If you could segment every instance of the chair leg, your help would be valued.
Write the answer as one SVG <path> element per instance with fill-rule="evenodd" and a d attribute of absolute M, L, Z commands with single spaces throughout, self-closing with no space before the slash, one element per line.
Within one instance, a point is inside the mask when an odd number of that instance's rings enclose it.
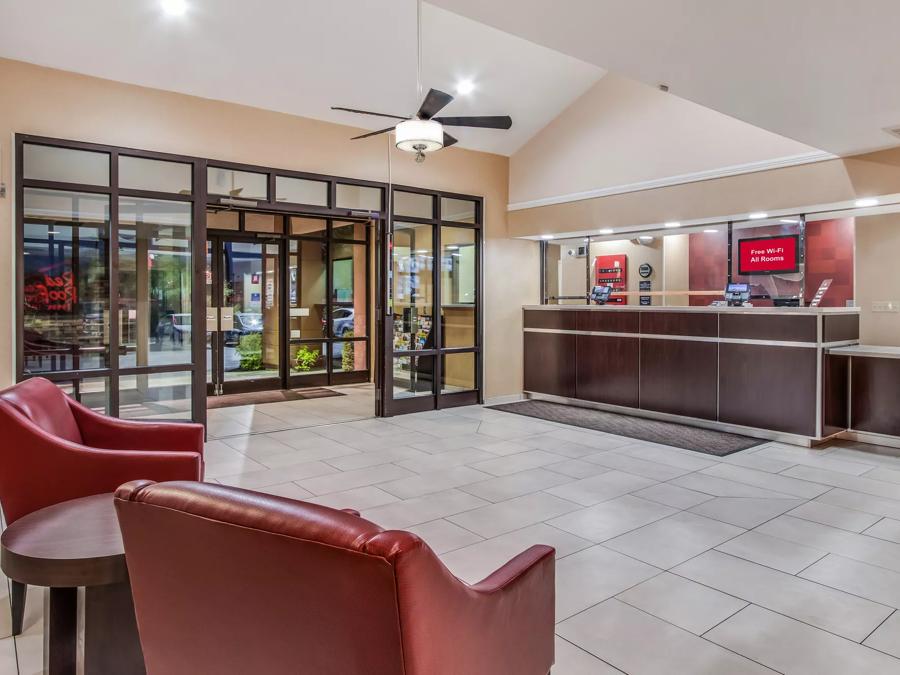
<path fill-rule="evenodd" d="M 16 581 L 10 580 L 11 588 L 10 601 L 12 624 L 12 635 L 17 636 L 21 634 L 23 627 L 26 599 L 27 585 Z"/>

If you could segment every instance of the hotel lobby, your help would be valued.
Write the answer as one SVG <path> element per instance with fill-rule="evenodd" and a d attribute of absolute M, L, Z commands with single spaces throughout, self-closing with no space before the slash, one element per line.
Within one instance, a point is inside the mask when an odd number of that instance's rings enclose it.
<path fill-rule="evenodd" d="M 509 0 L 265 1 L 249 6 L 200 0 L 93 0 L 78 4 L 50 1 L 6 4 L 0 34 L 0 259 L 7 289 L 0 300 L 0 675 L 238 675 L 543 675 L 900 674 L 900 93 L 894 85 L 900 54 L 892 31 L 900 8 L 882 0 L 824 9 L 810 0 L 767 9 L 748 4 L 570 2 L 561 7 Z M 748 36 L 779 49 L 748 49 Z"/>

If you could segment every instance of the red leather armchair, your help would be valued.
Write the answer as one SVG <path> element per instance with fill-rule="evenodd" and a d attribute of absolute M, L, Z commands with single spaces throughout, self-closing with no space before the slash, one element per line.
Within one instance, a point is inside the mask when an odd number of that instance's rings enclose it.
<path fill-rule="evenodd" d="M 113 491 L 124 482 L 141 478 L 157 480 L 201 480 L 203 475 L 204 432 L 202 425 L 137 422 L 111 418 L 97 413 L 66 396 L 57 386 L 43 378 L 31 378 L 0 392 L 0 504 L 8 524 L 38 509 L 70 499 Z M 14 582 L 12 596 L 13 634 L 21 631 L 25 586 Z"/>
<path fill-rule="evenodd" d="M 229 487 L 200 483 L 135 481 L 118 488 L 115 499 L 128 564 L 140 634 L 148 675 L 241 674 L 245 673 L 332 675 L 546 675 L 552 666 L 554 650 L 554 550 L 546 546 L 531 547 L 478 584 L 469 586 L 452 575 L 424 542 L 411 533 L 383 529 L 353 514 L 315 505 Z"/>

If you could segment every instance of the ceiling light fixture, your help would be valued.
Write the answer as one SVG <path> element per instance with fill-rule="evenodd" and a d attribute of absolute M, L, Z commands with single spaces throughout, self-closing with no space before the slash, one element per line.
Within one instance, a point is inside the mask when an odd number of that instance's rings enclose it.
<path fill-rule="evenodd" d="M 614 230 L 611 228 L 607 228 L 597 231 L 602 235 L 606 235 L 613 234 Z"/>
<path fill-rule="evenodd" d="M 798 219 L 793 219 L 787 218 L 785 219 L 780 219 L 780 221 L 779 222 L 787 224 L 797 224 L 801 221 Z"/>
<path fill-rule="evenodd" d="M 756 220 L 768 218 L 768 214 L 764 212 L 753 212 L 748 215 L 749 220 Z"/>
<path fill-rule="evenodd" d="M 664 224 L 666 228 L 676 228 L 681 227 L 681 223 L 677 221 L 670 221 L 672 222 L 667 222 Z"/>
<path fill-rule="evenodd" d="M 554 238 L 554 235 L 550 234 L 545 234 L 540 236 L 540 238 L 544 240 L 550 240 Z"/>
<path fill-rule="evenodd" d="M 704 232 L 710 234 L 717 233 L 720 231 L 717 229 L 705 229 Z"/>
<path fill-rule="evenodd" d="M 166 14 L 170 16 L 182 16 L 187 13 L 188 6 L 186 0 L 161 0 L 161 7 Z"/>
<path fill-rule="evenodd" d="M 468 79 L 464 79 L 458 81 L 455 89 L 457 94 L 462 96 L 466 96 L 472 93 L 475 89 L 475 85 L 473 81 Z"/>
<path fill-rule="evenodd" d="M 861 208 L 870 207 L 875 206 L 879 204 L 879 200 L 876 198 L 862 198 L 855 201 L 855 206 Z"/>
<path fill-rule="evenodd" d="M 441 149 L 443 145 L 444 132 L 441 124 L 433 120 L 417 119 L 411 119 L 398 123 L 395 128 L 395 144 L 398 149 L 416 153 L 416 161 L 420 163 L 425 160 L 425 153 Z"/>

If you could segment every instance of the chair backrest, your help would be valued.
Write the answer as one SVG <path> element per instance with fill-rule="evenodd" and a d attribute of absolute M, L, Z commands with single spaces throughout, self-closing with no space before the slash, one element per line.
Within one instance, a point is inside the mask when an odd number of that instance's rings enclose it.
<path fill-rule="evenodd" d="M 68 403 L 67 396 L 61 389 L 45 378 L 35 377 L 23 381 L 0 392 L 0 400 L 10 405 L 36 425 L 48 433 L 63 439 L 79 444 L 83 442 L 82 435 Z"/>
<path fill-rule="evenodd" d="M 148 672 L 171 675 L 213 673 L 220 675 L 243 673 L 341 675 L 401 675 L 405 673 L 397 595 L 396 561 L 411 547 L 418 550 L 425 544 L 409 533 L 383 531 L 380 527 L 355 515 L 325 507 L 224 486 L 201 483 L 135 481 L 118 488 L 115 501 L 124 542 L 138 624 Z"/>

